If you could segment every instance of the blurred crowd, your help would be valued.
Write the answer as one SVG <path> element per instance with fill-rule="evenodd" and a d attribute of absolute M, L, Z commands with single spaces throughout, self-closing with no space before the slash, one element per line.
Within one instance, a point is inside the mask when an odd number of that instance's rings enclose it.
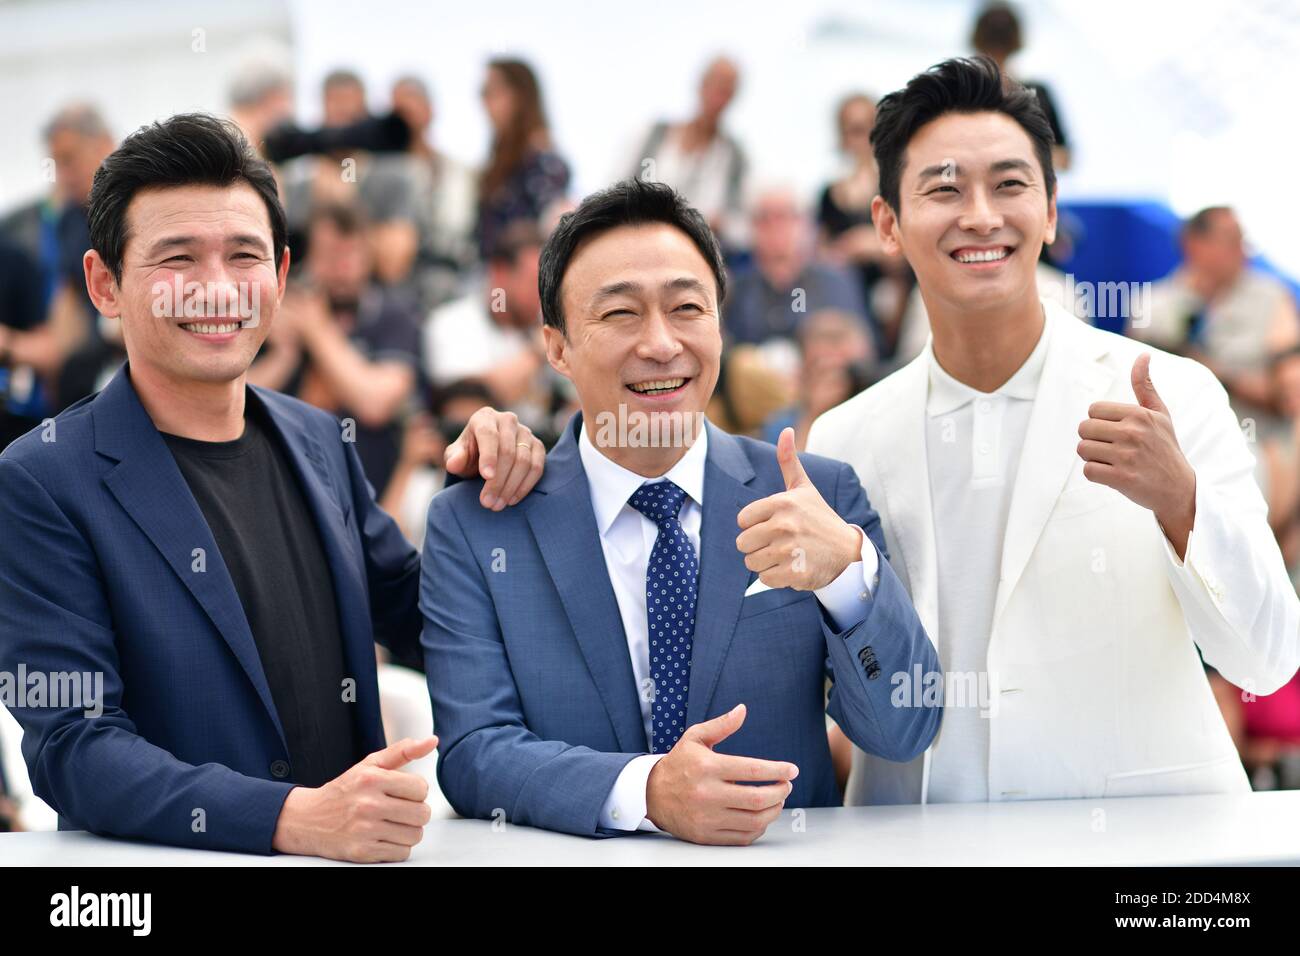
<path fill-rule="evenodd" d="M 272 66 L 249 66 L 229 89 L 229 116 L 276 169 L 289 222 L 292 267 L 286 299 L 250 378 L 335 413 L 355 430 L 356 448 L 379 501 L 419 547 L 429 500 L 444 484 L 443 452 L 475 410 L 485 404 L 512 410 L 549 444 L 576 407 L 568 382 L 548 367 L 539 330 L 538 256 L 549 230 L 576 199 L 563 146 L 551 137 L 545 93 L 529 63 L 501 57 L 486 64 L 479 95 L 491 132 L 488 154 L 473 169 L 447 154 L 438 139 L 434 94 L 419 77 L 400 77 L 384 97 L 347 68 L 331 71 L 320 87 L 322 126 L 308 129 L 295 123 L 293 76 Z M 744 80 L 735 61 L 720 57 L 702 66 L 694 112 L 686 117 L 649 117 L 638 139 L 593 160 L 619 175 L 660 180 L 677 188 L 705 215 L 723 246 L 732 280 L 723 309 L 725 360 L 709 418 L 724 429 L 770 439 L 792 424 L 801 447 L 813 420 L 919 354 L 929 334 L 924 309 L 905 261 L 884 255 L 870 219 L 878 179 L 869 139 L 876 109 L 872 93 L 854 90 L 823 107 L 837 134 L 842 170 L 812 195 L 764 178 L 727 113 Z M 90 243 L 85 208 L 96 168 L 115 145 L 115 136 L 94 106 L 77 102 L 57 111 L 41 133 L 54 170 L 50 192 L 0 217 L 0 447 L 103 386 L 125 359 L 117 325 L 96 315 L 85 290 L 81 256 Z M 1182 263 L 1130 317 L 1130 333 L 1164 349 L 1194 356 L 1218 374 L 1255 443 L 1259 479 L 1284 556 L 1300 576 L 1300 319 L 1289 288 L 1249 264 L 1242 228 L 1231 208 L 1215 206 L 1188 219 L 1181 233 Z M 1300 787 L 1300 683 L 1259 700 L 1210 676 L 1256 787 Z M 1016 73 L 1014 57 L 1024 43 L 1013 9 L 994 3 L 979 13 L 970 43 L 1036 92 L 1057 136 L 1056 169 L 1068 169 L 1073 145 L 1049 88 Z M 1040 265 L 1045 285 L 1059 278 L 1060 248 L 1048 248 Z"/>

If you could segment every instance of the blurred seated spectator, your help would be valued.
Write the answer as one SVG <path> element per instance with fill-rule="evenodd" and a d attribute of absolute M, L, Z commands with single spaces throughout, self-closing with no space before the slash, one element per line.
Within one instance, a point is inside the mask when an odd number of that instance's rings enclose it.
<path fill-rule="evenodd" d="M 38 380 L 33 366 L 44 361 L 43 353 L 54 349 L 45 313 L 45 294 L 36 265 L 23 249 L 0 234 L 0 449 L 39 424 L 45 409 L 38 399 Z"/>
<path fill-rule="evenodd" d="M 801 450 L 805 447 L 809 430 L 814 420 L 823 413 L 846 401 L 875 382 L 872 373 L 875 355 L 871 339 L 858 317 L 834 310 L 823 310 L 809 316 L 797 333 L 801 359 L 798 375 L 796 403 L 768 420 L 760 437 L 774 445 L 784 427 L 794 427 L 796 447 Z"/>
<path fill-rule="evenodd" d="M 58 815 L 50 806 L 34 794 L 28 770 L 21 751 L 23 730 L 16 720 L 4 706 L 0 704 L 0 832 L 37 831 L 52 831 L 57 829 Z"/>
<path fill-rule="evenodd" d="M 1003 1 L 985 4 L 978 15 L 972 31 L 971 44 L 975 51 L 994 60 L 1005 77 L 1013 75 L 1008 69 L 1008 60 L 1023 48 L 1023 36 L 1019 17 L 1011 6 Z M 1064 127 L 1057 104 L 1048 87 L 1042 82 L 1021 80 L 1022 85 L 1036 94 L 1039 103 L 1051 127 L 1055 141 L 1052 151 L 1053 167 L 1058 174 L 1067 171 L 1071 164 L 1071 144 Z"/>
<path fill-rule="evenodd" d="M 17 832 L 24 830 L 18 805 L 12 794 L 5 765 L 5 748 L 0 745 L 0 833 Z"/>
<path fill-rule="evenodd" d="M 404 76 L 396 81 L 392 90 L 392 107 L 411 130 L 409 152 L 415 177 L 413 212 L 418 232 L 414 282 L 422 312 L 455 298 L 460 293 L 464 278 L 476 263 L 477 253 L 474 237 L 477 191 L 476 175 L 472 169 L 434 146 L 432 139 L 434 108 L 427 86 L 416 76 Z"/>
<path fill-rule="evenodd" d="M 282 62 L 288 53 L 272 54 L 268 51 L 262 55 L 250 57 L 241 62 L 228 89 L 229 117 L 241 130 L 247 140 L 259 153 L 263 152 L 264 141 L 268 133 L 293 119 L 293 92 L 292 75 Z"/>
<path fill-rule="evenodd" d="M 1255 789 L 1300 789 L 1300 673 L 1278 691 L 1266 696 L 1250 695 L 1241 703 L 1245 745 L 1242 757 Z"/>
<path fill-rule="evenodd" d="M 1241 225 L 1229 207 L 1209 207 L 1195 214 L 1185 224 L 1180 235 L 1184 262 L 1169 276 L 1153 285 L 1148 309 L 1134 309 L 1129 334 L 1160 348 L 1192 356 L 1208 366 L 1226 387 L 1239 414 L 1254 414 L 1274 407 L 1269 365 L 1271 356 L 1300 343 L 1300 319 L 1290 290 L 1279 280 L 1248 264 Z"/>
<path fill-rule="evenodd" d="M 870 142 L 870 135 L 876 112 L 874 101 L 867 94 L 855 93 L 845 97 L 837 110 L 837 126 L 840 149 L 848 165 L 843 175 L 824 187 L 819 198 L 816 216 L 818 231 L 818 255 L 821 260 L 852 268 L 858 279 L 867 313 L 871 317 L 875 351 L 881 360 L 888 360 L 896 347 L 900 322 L 911 285 L 911 274 L 904 258 L 890 256 L 884 252 L 872 223 L 871 204 L 879 189 L 878 172 Z"/>
<path fill-rule="evenodd" d="M 447 446 L 458 437 L 474 412 L 485 406 L 497 407 L 497 399 L 485 384 L 473 379 L 464 379 L 431 391 L 427 409 L 410 414 L 405 423 L 398 462 L 379 503 L 397 522 L 403 533 L 417 550 L 422 549 L 429 502 L 445 485 L 444 454 Z"/>
<path fill-rule="evenodd" d="M 538 391 L 549 368 L 542 343 L 538 278 L 541 237 L 532 222 L 519 221 L 501 233 L 487 258 L 486 281 L 467 295 L 431 311 L 423 330 L 423 365 L 426 376 L 435 387 L 445 387 L 461 379 L 472 378 L 482 381 L 505 409 L 513 410 L 531 427 L 539 423 Z"/>
<path fill-rule="evenodd" d="M 497 59 L 489 63 L 481 94 L 492 135 L 489 157 L 479 179 L 476 233 L 481 255 L 485 258 L 499 242 L 501 233 L 518 221 L 524 220 L 540 226 L 553 205 L 564 200 L 570 183 L 570 166 L 553 149 L 541 91 L 535 73 L 527 63 L 513 59 Z"/>
<path fill-rule="evenodd" d="M 249 372 L 250 382 L 292 394 L 341 418 L 344 440 L 354 440 L 365 474 L 378 493 L 383 490 L 398 459 L 401 435 L 400 414 L 414 392 L 419 364 L 419 318 L 407 300 L 384 289 L 371 279 L 371 252 L 365 240 L 364 217 L 355 207 L 327 203 L 313 211 L 309 227 L 309 254 L 301 272 L 290 283 L 263 350 Z"/>
<path fill-rule="evenodd" d="M 420 175 L 415 161 L 405 152 L 368 152 L 361 149 L 340 147 L 324 155 L 306 155 L 285 164 L 280 172 L 292 249 L 299 250 L 313 209 L 324 204 L 357 205 L 365 214 L 375 277 L 380 283 L 405 289 L 414 301 L 418 296 L 411 277 L 418 250 L 416 183 Z M 371 119 L 367 105 L 365 89 L 359 75 L 347 70 L 335 70 L 326 77 L 322 87 L 324 124 L 327 130 L 353 126 Z M 411 136 L 398 117 L 394 119 L 404 146 Z"/>
<path fill-rule="evenodd" d="M 765 425 L 772 416 L 792 405 L 796 398 L 796 363 L 789 363 L 773 361 L 772 353 L 757 346 L 745 344 L 724 349 L 714 394 L 707 409 L 707 418 L 724 431 L 756 438 L 761 436 Z M 790 345 L 786 340 L 780 345 Z"/>
<path fill-rule="evenodd" d="M 659 119 L 640 139 L 634 157 L 619 177 L 648 179 L 672 186 L 703 214 L 725 249 L 738 249 L 748 245 L 744 212 L 745 180 L 748 164 L 741 144 L 723 128 L 723 115 L 735 97 L 739 83 L 739 69 L 733 60 L 719 56 L 708 64 L 699 82 L 697 112 L 681 124 Z"/>
<path fill-rule="evenodd" d="M 1300 344 L 1273 356 L 1270 365 L 1272 392 L 1270 406 L 1274 411 L 1249 417 L 1242 422 L 1245 434 L 1256 450 L 1256 478 L 1268 506 L 1268 519 L 1293 580 L 1300 584 Z"/>
<path fill-rule="evenodd" d="M 47 320 L 30 328 L 34 335 L 20 345 L 27 372 L 16 371 L 19 389 L 27 393 L 21 400 L 22 414 L 41 419 L 98 390 L 106 365 L 116 367 L 112 344 L 102 340 L 98 318 L 86 291 L 82 258 L 90 243 L 86 206 L 97 168 L 114 147 L 114 140 L 100 113 L 89 104 L 73 103 L 59 110 L 46 125 L 43 136 L 50 163 L 53 185 L 50 193 L 11 212 L 0 223 L 0 233 L 25 253 L 41 283 L 42 312 Z M 26 376 L 31 376 L 31 389 L 20 388 Z M 11 402 L 19 399 L 11 391 Z"/>
<path fill-rule="evenodd" d="M 1207 678 L 1254 790 L 1300 789 L 1300 673 L 1271 695 L 1259 696 L 1231 684 L 1214 669 L 1207 667 Z"/>
<path fill-rule="evenodd" d="M 859 284 L 844 267 L 814 260 L 812 222 L 791 188 L 770 186 L 757 193 L 751 211 L 753 262 L 736 275 L 723 306 L 723 331 L 732 343 L 762 344 L 773 338 L 792 340 L 806 315 L 825 309 L 837 309 L 856 316 L 866 325 L 867 318 Z"/>

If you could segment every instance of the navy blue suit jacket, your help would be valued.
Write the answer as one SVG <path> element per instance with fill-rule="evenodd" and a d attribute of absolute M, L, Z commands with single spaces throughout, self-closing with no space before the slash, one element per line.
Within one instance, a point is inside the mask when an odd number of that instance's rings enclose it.
<path fill-rule="evenodd" d="M 489 818 L 503 812 L 510 822 L 597 836 L 599 812 L 623 766 L 648 748 L 623 625 L 605 563 L 578 445 L 579 414 L 551 452 L 538 485 L 521 504 L 496 513 L 479 507 L 480 479 L 454 485 L 433 498 L 428 519 L 421 587 L 426 668 L 440 742 L 439 779 L 444 795 L 461 815 Z M 888 760 L 907 761 L 924 751 L 938 730 L 941 707 L 892 706 L 890 674 L 938 671 L 937 655 L 886 555 L 881 525 L 851 467 L 813 454 L 799 456 L 809 477 L 840 517 L 863 528 L 880 554 L 880 576 L 864 621 L 838 632 L 812 593 L 779 588 L 744 596 L 754 579 L 736 545 L 738 513 L 752 501 L 786 490 L 773 445 L 730 435 L 709 425 L 700 546 L 699 594 L 687 716 L 688 726 L 717 716 L 744 702 L 749 710 L 743 727 L 716 748 L 720 752 L 795 762 L 800 767 L 787 807 L 839 805 L 824 720 L 828 712 L 857 745 Z M 824 690 L 828 672 L 834 678 L 828 706 Z"/>
<path fill-rule="evenodd" d="M 242 605 L 204 518 L 169 450 L 140 402 L 125 367 L 99 395 L 72 406 L 48 428 L 29 432 L 0 455 L 0 671 L 102 673 L 103 715 L 89 718 L 77 707 L 15 707 L 12 711 L 24 729 L 23 749 L 35 792 L 60 813 L 60 826 L 186 846 L 269 853 L 278 816 L 292 779 L 284 736 Z M 347 673 L 356 680 L 355 724 L 366 752 L 383 748 L 374 646 L 376 640 L 408 657 L 418 652 L 418 557 L 392 521 L 377 507 L 352 445 L 343 441 L 335 418 L 276 392 L 253 389 L 283 440 L 320 533 L 333 582 Z"/>

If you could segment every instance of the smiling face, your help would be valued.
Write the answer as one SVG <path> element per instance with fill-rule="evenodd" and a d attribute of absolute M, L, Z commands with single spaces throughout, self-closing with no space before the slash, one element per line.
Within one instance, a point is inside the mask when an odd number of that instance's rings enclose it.
<path fill-rule="evenodd" d="M 948 113 L 923 126 L 909 141 L 901 174 L 897 215 L 879 196 L 873 204 L 873 218 L 886 251 L 903 254 L 915 272 L 929 312 L 987 313 L 1010 309 L 1037 295 L 1035 272 L 1042 245 L 1055 239 L 1056 217 L 1055 196 L 1048 198 L 1043 173 L 1028 134 L 1010 117 L 999 112 Z"/>
<path fill-rule="evenodd" d="M 566 333 L 547 325 L 544 331 L 551 366 L 574 382 L 589 430 L 609 415 L 618 418 L 620 404 L 628 417 L 675 413 L 690 421 L 703 412 L 716 386 L 722 347 L 716 282 L 707 261 L 687 235 L 671 225 L 657 223 L 616 227 L 582 241 L 569 261 L 560 290 Z M 684 453 L 685 448 L 601 448 L 609 457 L 642 474 L 661 474 Z"/>
<path fill-rule="evenodd" d="M 288 251 L 275 263 L 269 214 L 259 194 L 244 181 L 229 187 L 193 185 L 142 190 L 133 197 L 126 211 L 126 239 L 119 282 L 93 249 L 84 256 L 87 284 L 97 309 L 106 316 L 119 318 L 133 377 L 162 378 L 174 384 L 231 382 L 244 375 L 267 334 L 283 291 L 289 256 Z M 239 304 L 258 306 L 256 317 L 244 320 Z M 175 296 L 178 279 L 185 294 Z"/>

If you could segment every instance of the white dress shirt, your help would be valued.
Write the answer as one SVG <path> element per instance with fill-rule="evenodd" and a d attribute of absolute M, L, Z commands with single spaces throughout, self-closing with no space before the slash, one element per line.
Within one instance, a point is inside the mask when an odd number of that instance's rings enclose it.
<path fill-rule="evenodd" d="M 934 523 L 938 581 L 938 653 L 947 688 L 961 688 L 962 700 L 946 694 L 942 724 L 933 746 L 928 799 L 932 802 L 983 802 L 988 800 L 989 720 L 997 704 L 987 671 L 987 658 L 1005 534 L 1017 469 L 1046 355 L 1049 326 L 1046 322 L 1038 343 L 1019 370 L 993 393 L 983 393 L 956 380 L 940 366 L 929 343 L 925 350 L 929 371 L 926 447 Z"/>
<path fill-rule="evenodd" d="M 653 683 L 650 675 L 648 620 L 646 606 L 646 574 L 659 526 L 627 503 L 632 494 L 645 483 L 670 480 L 687 494 L 678 517 L 683 530 L 699 557 L 705 468 L 707 457 L 707 429 L 702 428 L 697 439 L 672 468 L 659 478 L 648 479 L 619 465 L 595 448 L 583 424 L 579 438 L 579 453 L 587 479 L 603 554 L 622 620 L 647 739 L 652 739 L 651 718 Z M 865 619 L 878 564 L 875 548 L 868 537 L 862 533 L 861 560 L 850 565 L 834 581 L 813 593 L 841 631 Z M 656 829 L 646 817 L 646 787 L 650 771 L 663 754 L 644 754 L 625 765 L 600 813 L 600 828 L 621 830 Z"/>

